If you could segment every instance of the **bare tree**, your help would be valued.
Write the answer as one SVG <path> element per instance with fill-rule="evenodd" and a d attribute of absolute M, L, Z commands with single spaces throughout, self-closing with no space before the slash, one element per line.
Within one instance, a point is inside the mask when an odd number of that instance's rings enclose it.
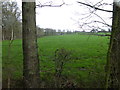
<path fill-rule="evenodd" d="M 113 5 L 114 3 L 113 8 L 113 14 L 112 29 L 112 33 L 111 37 L 110 42 L 108 53 L 107 60 L 107 68 L 106 83 L 106 88 L 120 88 L 120 2 L 114 2 Z"/>
<path fill-rule="evenodd" d="M 101 18 L 103 22 L 99 21 L 94 21 L 88 22 L 86 23 L 86 21 L 83 25 L 84 27 L 84 24 L 89 24 L 92 22 L 96 22 L 104 24 L 108 26 L 109 28 L 109 26 L 112 27 L 111 37 L 110 39 L 110 43 L 107 56 L 107 60 L 106 71 L 107 72 L 106 75 L 106 84 L 105 88 L 120 88 L 120 1 L 114 0 L 117 1 L 113 3 L 113 7 L 113 11 L 111 11 L 99 8 L 94 5 L 93 6 L 85 3 L 79 2 L 78 3 L 85 5 L 91 8 L 95 8 L 93 9 L 98 10 L 106 12 L 112 12 L 113 14 L 112 19 L 113 17 L 112 21 L 112 25 L 108 25 L 105 21 L 105 20 L 100 17 Z M 104 4 L 99 4 L 102 5 Z M 108 4 L 111 5 L 112 5 L 112 4 Z"/>
<path fill-rule="evenodd" d="M 23 69 L 23 76 L 25 88 L 39 88 L 39 65 L 38 52 L 37 39 L 36 24 L 35 8 L 36 3 L 35 2 L 35 0 L 33 0 L 34 2 L 22 2 L 22 18 L 23 18 L 22 20 L 23 24 L 22 22 L 23 28 L 23 34 L 22 32 L 23 36 L 23 66 L 24 64 Z"/>
<path fill-rule="evenodd" d="M 20 15 L 21 13 L 17 5 L 17 2 L 12 2 L 8 0 L 9 1 L 5 0 L 6 1 L 2 2 L 2 22 L 3 32 L 2 36 L 3 40 L 8 39 L 8 40 L 12 40 L 15 39 L 16 36 L 17 38 L 16 34 L 17 36 L 16 32 L 17 33 L 21 34 L 19 33 L 21 30 Z"/>
<path fill-rule="evenodd" d="M 18 27 L 19 29 L 19 23 L 18 25 L 19 21 L 20 13 L 18 6 L 17 8 L 17 3 L 15 2 L 11 2 L 8 0 L 4 0 L 6 1 L 2 2 L 2 39 L 4 40 L 8 39 L 6 40 L 10 40 L 8 42 L 8 49 L 6 49 L 7 53 L 7 63 L 8 64 L 12 62 L 12 60 L 10 56 L 11 56 L 11 50 L 12 44 L 14 40 L 15 33 L 17 30 L 17 34 L 19 30 Z M 8 65 L 6 65 L 5 68 L 1 68 L 3 69 L 3 71 L 2 75 L 4 76 L 5 72 L 6 73 L 8 81 L 7 82 L 8 85 L 7 88 L 10 88 L 11 84 L 11 77 L 13 73 L 12 72 L 16 69 L 12 69 L 14 68 L 8 66 Z M 4 59 L 2 63 L 3 64 L 5 64 Z"/>

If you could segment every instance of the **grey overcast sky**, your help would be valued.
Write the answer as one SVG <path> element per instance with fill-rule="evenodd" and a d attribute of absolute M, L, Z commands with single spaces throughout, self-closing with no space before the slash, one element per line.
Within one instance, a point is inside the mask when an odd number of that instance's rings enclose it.
<path fill-rule="evenodd" d="M 98 2 L 102 0 L 63 0 L 67 5 L 63 5 L 62 7 L 49 7 L 37 8 L 36 11 L 36 23 L 39 27 L 44 28 L 45 28 L 62 29 L 63 31 L 63 29 L 67 30 L 68 30 L 68 29 L 73 31 L 74 30 L 81 30 L 81 29 L 78 24 L 77 22 L 78 20 L 79 22 L 79 23 L 88 22 L 95 19 L 96 20 L 100 20 L 101 22 L 101 20 L 98 16 L 94 15 L 90 16 L 93 17 L 88 19 L 89 20 L 82 20 L 79 21 L 80 20 L 78 19 L 83 18 L 87 16 L 88 14 L 86 13 L 89 13 L 89 9 L 85 6 L 79 6 L 81 5 L 76 2 L 76 1 L 80 1 L 91 4 L 92 5 L 96 4 Z M 104 19 L 106 23 L 111 24 L 111 20 L 108 19 L 113 15 L 111 13 L 107 13 L 102 11 L 97 11 L 96 13 Z M 44 4 L 51 1 L 53 2 L 53 5 L 57 5 L 62 4 L 62 0 L 40 0 L 36 0 L 37 3 L 35 4 L 40 4 L 37 2 L 41 2 L 39 3 Z M 112 10 L 112 6 L 107 6 L 103 7 L 100 7 L 108 10 Z M 17 1 L 20 8 L 21 8 L 22 2 L 22 0 L 15 0 Z M 114 2 L 112 1 L 114 0 L 103 0 L 103 2 L 110 3 Z M 93 26 L 97 26 L 101 27 L 103 26 L 99 24 L 93 24 Z M 83 28 L 87 30 L 87 27 L 86 26 Z M 106 30 L 106 27 L 105 28 Z"/>

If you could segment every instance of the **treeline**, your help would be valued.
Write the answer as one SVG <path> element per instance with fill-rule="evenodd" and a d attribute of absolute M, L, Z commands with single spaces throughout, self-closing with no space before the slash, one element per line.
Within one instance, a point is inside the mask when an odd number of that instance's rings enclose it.
<path fill-rule="evenodd" d="M 71 34 L 75 33 L 68 30 L 66 31 L 64 30 L 60 30 L 59 28 L 59 30 L 48 28 L 43 28 L 37 27 L 37 37 L 49 36 L 58 35 Z"/>

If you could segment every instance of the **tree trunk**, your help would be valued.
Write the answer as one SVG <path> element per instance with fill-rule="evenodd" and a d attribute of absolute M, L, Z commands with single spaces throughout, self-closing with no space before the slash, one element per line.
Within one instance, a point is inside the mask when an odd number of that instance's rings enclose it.
<path fill-rule="evenodd" d="M 112 30 L 110 44 L 108 53 L 107 64 L 107 74 L 106 83 L 107 81 L 106 88 L 110 87 L 108 88 L 120 88 L 120 5 L 119 7 L 116 3 L 118 2 L 114 2 L 113 9 L 113 15 Z"/>
<path fill-rule="evenodd" d="M 5 40 L 4 36 L 5 38 L 4 31 L 6 31 L 2 29 L 2 40 Z"/>
<path fill-rule="evenodd" d="M 11 35 L 11 40 L 14 40 L 14 31 L 12 26 L 11 30 L 12 28 Z"/>
<path fill-rule="evenodd" d="M 23 28 L 22 26 L 23 30 L 22 32 L 23 36 L 22 35 L 23 39 L 23 66 L 24 64 L 23 69 L 23 76 L 25 88 L 39 88 L 39 64 L 38 53 L 37 40 L 36 27 L 36 23 L 35 8 L 35 2 L 22 2 L 22 16 L 23 24 L 22 22 Z"/>

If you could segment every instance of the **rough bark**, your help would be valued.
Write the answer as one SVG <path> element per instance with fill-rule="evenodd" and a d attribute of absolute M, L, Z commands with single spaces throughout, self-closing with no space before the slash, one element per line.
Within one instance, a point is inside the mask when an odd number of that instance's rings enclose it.
<path fill-rule="evenodd" d="M 107 71 L 106 84 L 107 82 L 106 87 L 107 88 L 120 88 L 120 6 L 117 6 L 116 3 L 114 3 L 113 8 L 113 16 L 112 29 L 112 33 L 110 43 L 108 54 L 107 63 L 107 69 L 108 67 Z"/>
<path fill-rule="evenodd" d="M 23 39 L 23 77 L 25 88 L 38 88 L 39 86 L 39 63 L 37 45 L 37 40 L 36 27 L 36 23 L 35 8 L 35 2 L 22 2 L 22 15 L 23 25 L 22 23 L 23 27 L 22 26 L 23 30 L 22 33 L 23 37 L 22 35 Z"/>

